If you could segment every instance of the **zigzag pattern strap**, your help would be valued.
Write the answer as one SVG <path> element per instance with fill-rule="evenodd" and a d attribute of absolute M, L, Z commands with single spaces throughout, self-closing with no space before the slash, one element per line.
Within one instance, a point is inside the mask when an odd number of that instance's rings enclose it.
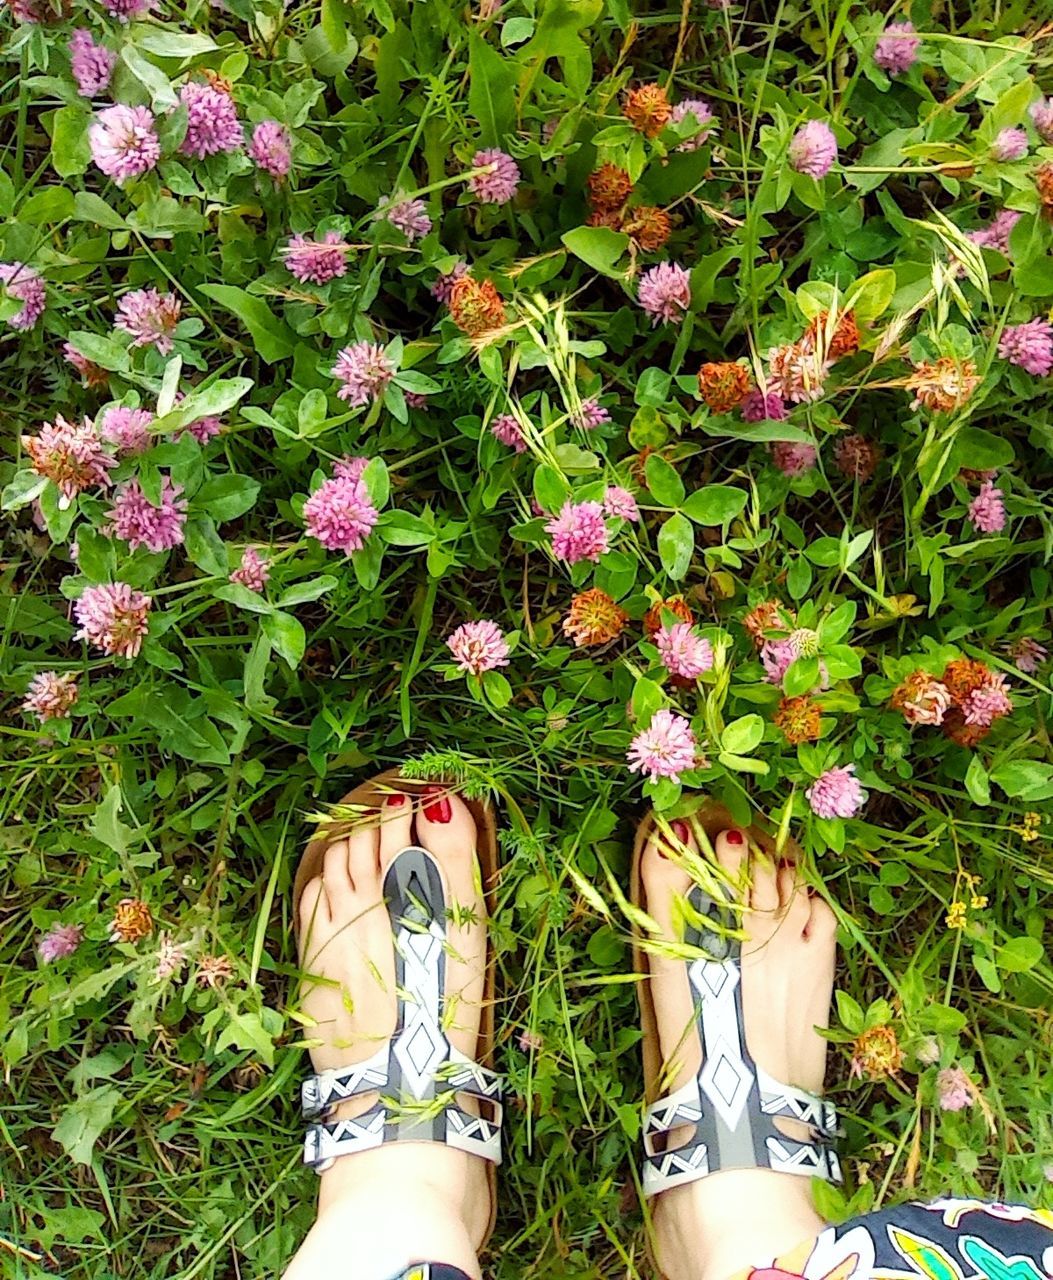
<path fill-rule="evenodd" d="M 368 1060 L 343 1068 L 322 1072 L 303 1080 L 301 1087 L 301 1111 L 305 1120 L 328 1116 L 338 1104 L 356 1096 L 381 1091 L 388 1083 L 389 1046 L 385 1044 Z"/>
<path fill-rule="evenodd" d="M 399 853 L 388 868 L 383 887 L 395 944 L 396 1031 L 389 1042 L 363 1063 L 315 1075 L 305 1082 L 301 1099 L 304 1117 L 321 1119 L 307 1129 L 303 1161 L 321 1172 L 338 1157 L 397 1141 L 437 1141 L 500 1163 L 503 1082 L 496 1073 L 479 1065 L 451 1046 L 441 1019 L 445 982 L 446 906 L 439 866 L 427 851 L 413 845 Z M 373 1093 L 380 1096 L 361 1116 L 327 1122 L 335 1107 L 346 1099 Z M 460 1104 L 460 1098 L 475 1100 L 470 1110 Z"/>

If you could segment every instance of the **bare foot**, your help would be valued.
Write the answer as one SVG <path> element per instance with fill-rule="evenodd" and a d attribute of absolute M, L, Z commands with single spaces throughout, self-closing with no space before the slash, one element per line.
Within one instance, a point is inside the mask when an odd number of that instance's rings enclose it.
<path fill-rule="evenodd" d="M 396 793 L 386 798 L 377 816 L 327 848 L 322 875 L 308 882 L 300 903 L 300 950 L 304 981 L 301 1009 L 314 1024 L 305 1029 L 315 1070 L 334 1069 L 367 1059 L 393 1034 L 396 1022 L 395 957 L 390 918 L 381 898 L 385 870 L 401 850 L 415 843 L 432 853 L 442 870 L 447 903 L 446 983 L 443 1022 L 450 1044 L 471 1058 L 477 1055 L 486 958 L 486 916 L 475 849 L 476 827 L 469 811 L 459 798 L 436 786 L 422 797 Z M 355 1276 L 390 1275 L 409 1262 L 431 1258 L 479 1275 L 475 1255 L 489 1224 L 491 1209 L 485 1161 L 465 1152 L 434 1143 L 400 1142 L 340 1158 L 320 1176 L 318 1221 L 286 1274 L 287 1280 L 312 1280 L 333 1265 L 342 1273 L 353 1255 Z M 448 1221 L 454 1238 L 444 1250 L 426 1226 L 429 1216 Z M 359 1115 L 375 1102 L 375 1094 L 341 1103 L 336 1117 Z M 375 1267 L 362 1262 L 366 1244 L 376 1245 Z"/>
<path fill-rule="evenodd" d="M 742 946 L 742 996 L 747 1046 L 756 1063 L 778 1080 L 817 1094 L 822 1090 L 827 1045 L 814 1028 L 828 1026 L 834 971 L 836 920 L 828 905 L 796 882 L 794 867 L 777 868 L 758 850 L 750 851 L 743 831 L 722 832 L 714 843 L 717 860 L 735 889 L 735 899 L 747 905 L 740 924 L 748 939 Z M 653 1212 L 659 1265 L 669 1280 L 718 1280 L 750 1265 L 763 1265 L 824 1227 L 812 1204 L 808 1178 L 758 1169 L 725 1171 L 666 1191 L 655 1198 Z M 702 1062 L 693 998 L 682 959 L 652 953 L 648 958 L 650 990 L 656 1014 L 663 1065 L 662 1092 L 672 1092 L 697 1074 Z M 684 823 L 675 824 L 683 855 L 657 832 L 644 849 L 641 870 L 648 912 L 659 926 L 665 941 L 682 942 L 684 931 L 679 904 L 694 883 L 688 864 L 703 855 Z M 786 1123 L 786 1132 L 793 1137 L 804 1137 Z"/>

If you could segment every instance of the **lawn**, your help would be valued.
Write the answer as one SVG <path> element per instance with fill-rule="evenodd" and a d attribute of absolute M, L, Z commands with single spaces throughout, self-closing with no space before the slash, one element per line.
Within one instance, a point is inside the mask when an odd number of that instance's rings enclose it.
<path fill-rule="evenodd" d="M 503 830 L 497 918 L 499 1060 L 509 1084 L 501 1214 L 489 1266 L 500 1280 L 647 1276 L 636 1153 L 642 1087 L 627 897 L 633 825 L 649 805 L 672 820 L 709 795 L 801 842 L 806 874 L 839 908 L 841 953 L 828 1089 L 846 1116 L 846 1189 L 819 1191 L 829 1217 L 945 1192 L 1053 1206 L 1053 902 L 1050 641 L 1053 445 L 1053 30 L 1045 4 L 756 0 L 662 6 L 623 0 L 332 0 L 283 6 L 279 0 L 9 0 L 0 17 L 0 485 L 3 489 L 2 850 L 0 865 L 0 1274 L 73 1280 L 226 1280 L 277 1275 L 311 1222 L 316 1178 L 301 1167 L 296 1093 L 312 1031 L 297 1006 L 289 888 L 311 821 L 359 779 L 393 764 L 494 797 Z"/>

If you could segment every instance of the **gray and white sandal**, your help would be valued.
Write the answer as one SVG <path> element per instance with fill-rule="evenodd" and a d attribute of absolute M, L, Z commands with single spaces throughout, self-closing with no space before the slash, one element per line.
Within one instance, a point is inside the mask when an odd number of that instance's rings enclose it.
<path fill-rule="evenodd" d="M 685 931 L 684 943 L 696 953 L 684 961 L 695 1004 L 695 1031 L 702 1050 L 702 1064 L 697 1076 L 673 1092 L 657 1098 L 663 1068 L 655 1013 L 648 982 L 639 983 L 647 1102 L 644 1119 L 642 1187 L 647 1198 L 723 1170 L 760 1168 L 841 1182 L 842 1175 L 834 1143 L 840 1132 L 836 1110 L 828 1100 L 775 1080 L 753 1060 L 747 1046 L 741 994 L 741 942 L 706 924 L 735 928 L 736 919 L 729 909 L 695 884 L 686 896 L 694 918 Z M 640 867 L 643 850 L 655 829 L 649 819 L 638 830 L 633 863 L 632 898 L 635 905 L 647 911 Z M 737 825 L 729 812 L 715 804 L 706 804 L 694 818 L 712 842 L 720 832 Z M 791 1138 L 775 1123 L 779 1117 L 809 1126 L 809 1141 Z M 775 850 L 770 836 L 751 826 L 746 837 L 766 851 Z M 646 950 L 638 933 L 634 948 L 636 973 L 647 972 Z"/>
<path fill-rule="evenodd" d="M 447 935 L 447 899 L 440 865 L 426 849 L 411 844 L 393 858 L 384 877 L 383 894 L 394 941 L 396 973 L 396 1024 L 393 1036 L 366 1060 L 309 1076 L 301 1086 L 301 1109 L 307 1124 L 303 1162 L 321 1173 L 341 1157 L 401 1141 L 442 1143 L 487 1160 L 491 1194 L 491 1231 L 496 1205 L 496 1166 L 501 1162 L 502 1077 L 489 1067 L 493 1044 L 493 972 L 489 951 L 479 1039 L 479 1062 L 472 1060 L 451 1045 L 443 1025 Z M 386 795 L 397 789 L 416 803 L 421 786 L 391 771 L 348 793 L 335 808 L 353 816 L 326 823 L 309 844 L 297 872 L 293 898 L 297 904 L 308 881 L 319 873 L 326 847 L 355 824 L 354 813 L 381 807 Z M 479 802 L 465 800 L 476 822 L 478 855 L 486 895 L 496 871 L 496 835 L 492 810 Z M 333 1112 L 341 1102 L 372 1095 L 373 1101 L 354 1118 L 335 1118 Z"/>

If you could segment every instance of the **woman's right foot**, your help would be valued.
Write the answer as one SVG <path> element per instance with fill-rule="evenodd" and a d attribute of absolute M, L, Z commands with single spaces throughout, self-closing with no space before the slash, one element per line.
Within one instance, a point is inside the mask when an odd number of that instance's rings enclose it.
<path fill-rule="evenodd" d="M 749 940 L 742 944 L 742 998 L 747 1046 L 754 1060 L 774 1078 L 815 1094 L 822 1090 L 827 1045 L 814 1028 L 828 1026 L 834 971 L 836 920 L 828 905 L 795 881 L 794 867 L 775 868 L 762 854 L 752 855 L 743 831 L 723 831 L 713 843 L 717 858 L 745 908 L 740 923 Z M 766 1169 L 727 1170 L 663 1192 L 652 1201 L 658 1265 L 667 1280 L 720 1280 L 750 1266 L 763 1266 L 826 1226 L 812 1205 L 808 1178 Z M 697 1075 L 702 1063 L 701 1044 L 694 1030 L 696 1009 L 683 958 L 648 954 L 650 993 L 656 1016 L 663 1065 L 661 1093 L 672 1092 Z M 683 942 L 677 899 L 683 900 L 695 881 L 656 827 L 643 852 L 641 870 L 648 913 L 659 926 L 663 941 Z M 698 858 L 702 851 L 689 834 L 682 844 Z M 687 825 L 677 822 L 678 836 L 686 836 Z"/>
<path fill-rule="evenodd" d="M 451 1045 L 473 1059 L 477 1057 L 487 951 L 485 905 L 481 893 L 474 818 L 463 802 L 444 787 L 429 787 L 423 796 L 398 792 L 378 797 L 378 814 L 328 846 L 319 875 L 306 884 L 299 906 L 299 936 L 304 985 L 301 1007 L 313 1024 L 306 1029 L 315 1071 L 339 1068 L 370 1058 L 396 1029 L 395 941 L 381 888 L 388 868 L 398 853 L 414 843 L 429 851 L 442 870 L 447 905 L 443 1028 Z M 383 1280 L 412 1262 L 426 1259 L 458 1266 L 471 1276 L 479 1276 L 476 1254 L 486 1233 L 492 1209 L 484 1159 L 439 1143 L 399 1141 L 339 1158 L 319 1178 L 318 1219 L 286 1273 L 286 1280 L 319 1280 L 353 1273 L 357 1280 Z M 375 1094 L 340 1103 L 335 1118 L 353 1118 L 374 1103 Z"/>

